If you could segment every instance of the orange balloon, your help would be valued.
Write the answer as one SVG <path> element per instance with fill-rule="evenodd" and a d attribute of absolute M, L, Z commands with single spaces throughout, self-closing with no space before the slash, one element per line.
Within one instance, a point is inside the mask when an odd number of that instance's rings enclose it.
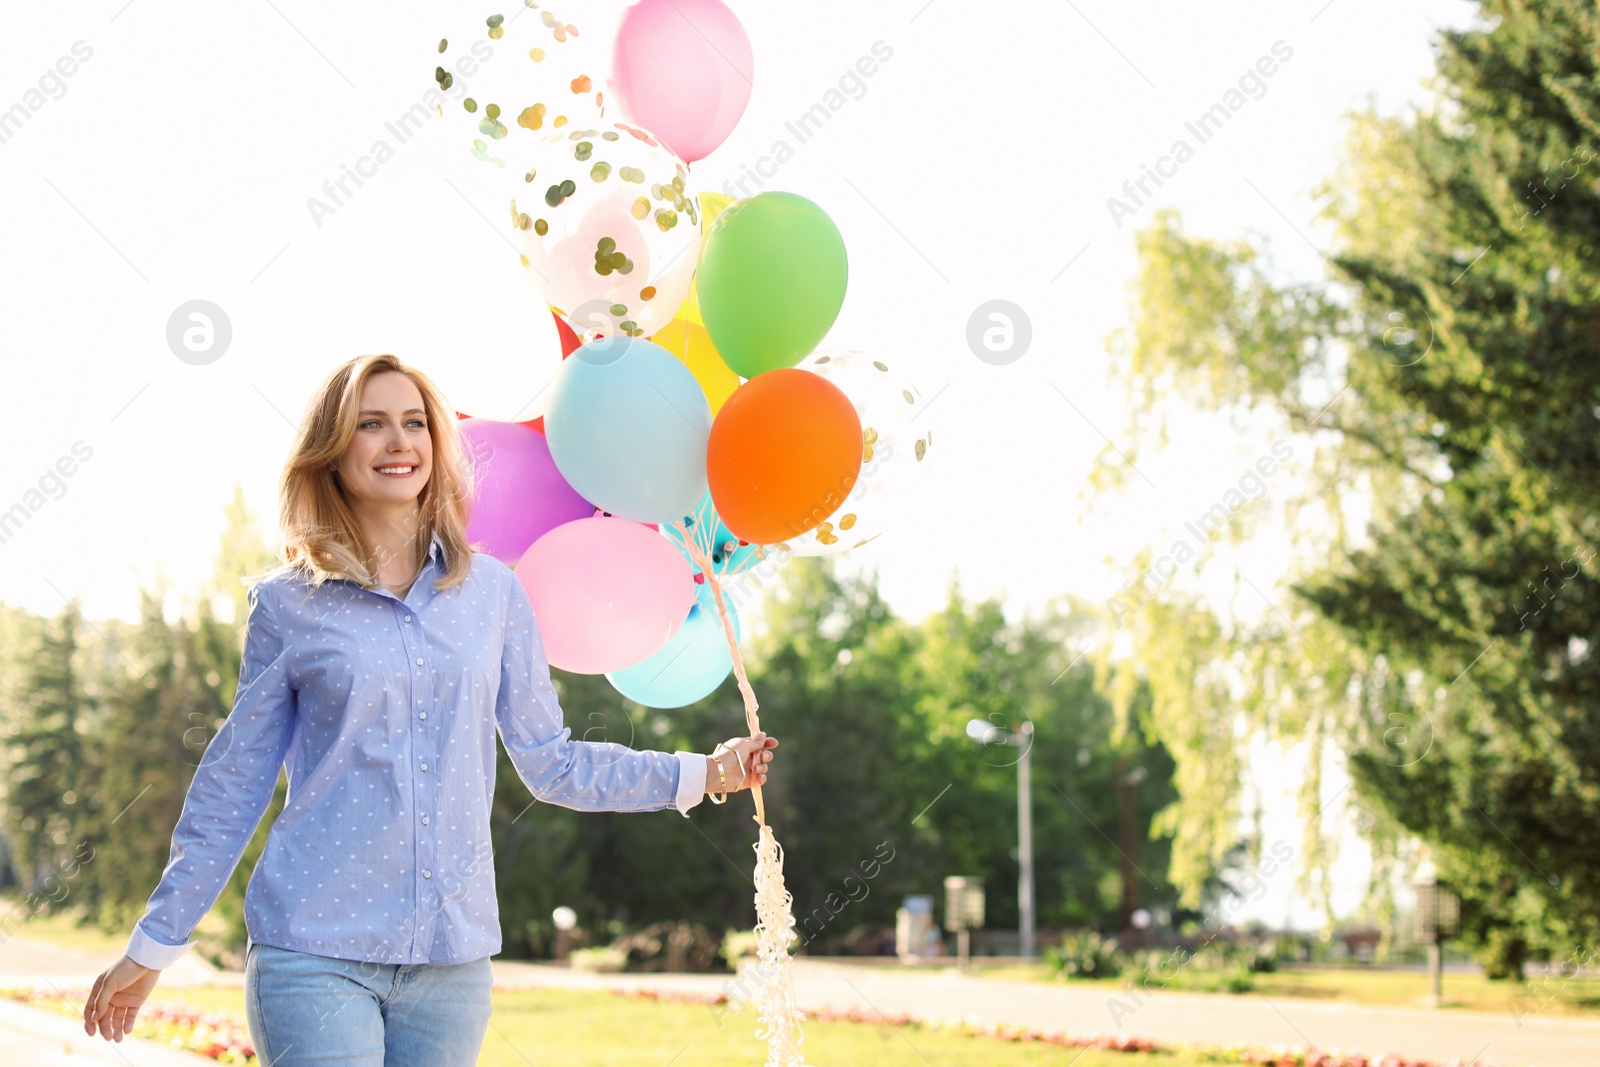
<path fill-rule="evenodd" d="M 732 534 L 751 543 L 773 544 L 797 537 L 829 518 L 847 497 L 858 477 L 864 454 L 862 427 L 853 404 L 841 390 L 826 379 L 802 369 L 781 368 L 762 373 L 741 385 L 725 402 L 712 423 L 707 452 L 707 473 L 711 496 L 717 512 Z"/>

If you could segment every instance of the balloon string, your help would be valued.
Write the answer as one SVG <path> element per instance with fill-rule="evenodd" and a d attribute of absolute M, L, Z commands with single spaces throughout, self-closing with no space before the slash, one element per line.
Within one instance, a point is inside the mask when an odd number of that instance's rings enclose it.
<path fill-rule="evenodd" d="M 744 703 L 749 733 L 753 735 L 760 732 L 757 701 L 745 670 L 739 646 L 711 559 L 687 529 L 681 519 L 669 524 L 677 529 L 692 560 L 700 567 L 711 587 L 729 647 L 734 671 Z M 755 821 L 761 826 L 765 827 L 764 804 L 761 788 L 757 783 L 751 789 L 756 808 Z M 711 516 L 710 522 L 715 522 L 715 516 Z"/>

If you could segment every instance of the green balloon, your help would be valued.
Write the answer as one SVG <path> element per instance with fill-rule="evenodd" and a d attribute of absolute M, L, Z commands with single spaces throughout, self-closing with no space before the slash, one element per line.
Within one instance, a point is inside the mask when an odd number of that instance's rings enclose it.
<path fill-rule="evenodd" d="M 793 367 L 811 352 L 831 328 L 842 305 L 847 281 L 847 258 L 841 234 L 824 210 L 806 198 L 788 192 L 766 192 L 731 204 L 716 219 L 699 256 L 696 279 L 702 319 L 716 350 L 728 367 L 747 379 L 770 370 Z"/>

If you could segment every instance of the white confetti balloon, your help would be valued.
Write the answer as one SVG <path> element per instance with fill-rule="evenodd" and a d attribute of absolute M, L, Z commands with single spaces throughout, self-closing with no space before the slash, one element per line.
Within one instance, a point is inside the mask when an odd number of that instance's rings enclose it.
<path fill-rule="evenodd" d="M 854 351 L 835 351 L 810 355 L 798 366 L 827 379 L 848 396 L 860 420 L 863 434 L 863 463 L 855 485 L 841 505 L 817 527 L 786 543 L 797 556 L 833 555 L 863 545 L 891 528 L 904 486 L 925 459 L 931 440 L 931 431 L 913 421 L 923 401 L 915 388 L 891 370 L 885 362 Z"/>
<path fill-rule="evenodd" d="M 522 192 L 510 201 L 510 221 L 520 235 L 524 254 L 549 303 L 572 317 L 574 330 L 649 336 L 671 321 L 689 293 L 702 241 L 698 198 L 688 187 L 688 168 L 648 132 L 620 123 L 554 131 L 528 152 L 509 144 L 510 155 L 526 167 Z"/>

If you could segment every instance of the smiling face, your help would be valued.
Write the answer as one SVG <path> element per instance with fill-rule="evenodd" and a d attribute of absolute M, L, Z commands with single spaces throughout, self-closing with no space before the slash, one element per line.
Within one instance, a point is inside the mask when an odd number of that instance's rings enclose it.
<path fill-rule="evenodd" d="M 432 443 L 421 393 L 408 375 L 387 370 L 370 376 L 362 387 L 356 431 L 337 464 L 340 485 L 353 509 L 375 508 L 381 510 L 414 505 L 431 472 Z"/>

